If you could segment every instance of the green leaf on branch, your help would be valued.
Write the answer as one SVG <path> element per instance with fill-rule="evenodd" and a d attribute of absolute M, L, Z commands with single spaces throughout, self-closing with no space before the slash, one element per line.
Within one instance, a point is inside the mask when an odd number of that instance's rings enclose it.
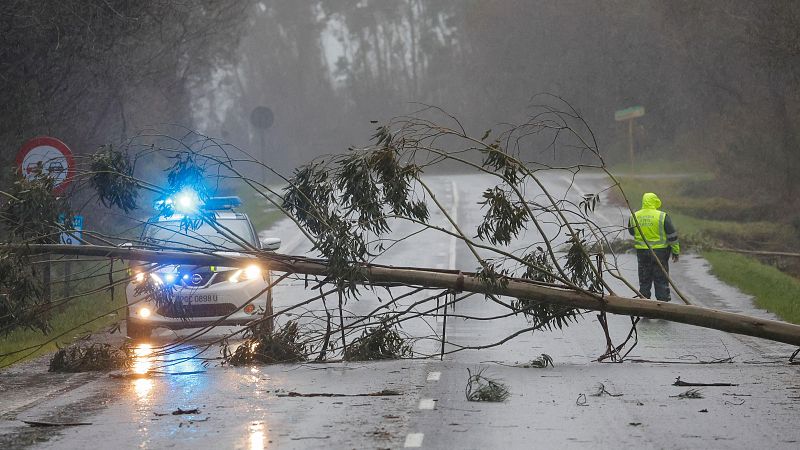
<path fill-rule="evenodd" d="M 134 167 L 126 153 L 115 149 L 109 145 L 92 155 L 90 167 L 91 173 L 90 184 L 97 193 L 102 204 L 107 207 L 115 206 L 127 213 L 137 208 L 137 202 L 139 185 L 134 176 Z"/>

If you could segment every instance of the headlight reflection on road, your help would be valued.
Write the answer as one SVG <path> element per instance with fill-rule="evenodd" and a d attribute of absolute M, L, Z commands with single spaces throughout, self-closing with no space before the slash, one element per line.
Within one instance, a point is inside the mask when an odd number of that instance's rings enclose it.
<path fill-rule="evenodd" d="M 137 345 L 134 349 L 134 357 L 133 370 L 135 374 L 145 375 L 153 366 L 152 349 L 152 345 L 143 343 Z"/>
<path fill-rule="evenodd" d="M 264 424 L 260 422 L 255 422 L 250 425 L 249 430 L 249 446 L 250 450 L 262 450 L 267 448 L 267 442 L 268 442 L 266 433 L 264 429 Z"/>
<path fill-rule="evenodd" d="M 146 375 L 153 365 L 153 359 L 152 355 L 153 351 L 151 344 L 142 343 L 137 345 L 134 349 L 134 358 L 132 370 L 136 375 Z M 154 385 L 154 381 L 149 378 L 138 378 L 133 381 L 134 385 L 134 390 L 137 396 L 140 401 L 146 401 Z"/>
<path fill-rule="evenodd" d="M 145 401 L 148 399 L 148 395 L 152 389 L 154 385 L 153 380 L 148 378 L 139 378 L 134 380 L 134 389 L 138 399 L 141 401 Z"/>

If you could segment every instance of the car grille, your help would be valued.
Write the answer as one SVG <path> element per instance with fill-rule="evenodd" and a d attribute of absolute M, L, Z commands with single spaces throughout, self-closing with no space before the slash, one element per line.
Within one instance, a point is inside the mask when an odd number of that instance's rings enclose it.
<path fill-rule="evenodd" d="M 194 272 L 188 274 L 188 279 L 182 280 L 184 286 L 192 288 L 201 288 L 206 286 L 213 280 L 215 273 L 206 271 L 204 272 Z"/>
<path fill-rule="evenodd" d="M 237 307 L 233 304 L 227 303 L 217 303 L 215 304 L 201 304 L 179 305 L 169 305 L 158 308 L 157 313 L 164 317 L 175 318 L 217 317 L 221 316 L 225 316 L 235 311 Z"/>

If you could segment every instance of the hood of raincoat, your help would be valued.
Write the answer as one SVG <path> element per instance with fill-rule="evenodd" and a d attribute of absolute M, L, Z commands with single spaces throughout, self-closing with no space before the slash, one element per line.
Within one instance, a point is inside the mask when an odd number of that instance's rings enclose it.
<path fill-rule="evenodd" d="M 654 193 L 644 193 L 642 200 L 642 209 L 659 209 L 662 203 L 658 196 Z"/>

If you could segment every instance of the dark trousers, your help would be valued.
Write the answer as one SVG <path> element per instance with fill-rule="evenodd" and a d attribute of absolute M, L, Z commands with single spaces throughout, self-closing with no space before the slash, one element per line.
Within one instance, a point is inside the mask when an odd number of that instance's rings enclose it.
<path fill-rule="evenodd" d="M 637 249 L 637 254 L 639 285 L 639 290 L 645 298 L 651 298 L 651 285 L 655 285 L 655 296 L 657 300 L 664 301 L 670 301 L 670 292 L 669 285 L 666 274 L 662 270 L 649 250 L 645 250 Z M 668 274 L 669 268 L 669 260 L 671 252 L 671 248 L 664 248 L 653 250 Z"/>

